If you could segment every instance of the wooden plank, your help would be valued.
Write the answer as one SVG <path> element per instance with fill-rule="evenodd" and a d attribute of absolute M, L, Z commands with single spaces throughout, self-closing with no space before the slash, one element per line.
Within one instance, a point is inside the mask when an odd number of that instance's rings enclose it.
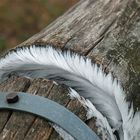
<path fill-rule="evenodd" d="M 9 80 L 5 82 L 0 85 L 0 90 L 3 91 L 7 91 L 11 92 L 16 91 L 22 91 L 26 90 L 26 88 L 30 85 L 30 81 L 27 79 L 23 78 L 19 78 L 11 77 L 12 78 L 8 79 Z M 6 125 L 11 116 L 12 112 L 5 111 L 1 111 L 0 114 L 0 132 L 2 132 L 2 131 Z M 2 137 L 1 134 L 0 137 Z"/>
<path fill-rule="evenodd" d="M 7 121 L 4 128 L 3 127 L 3 131 L 0 135 L 0 138 L 1 136 L 4 140 L 8 139 L 7 140 L 9 139 L 12 140 L 16 139 L 17 140 L 23 139 L 28 130 L 33 122 L 34 122 L 35 118 L 35 117 L 29 114 L 20 113 L 18 112 L 14 112 L 14 114 L 13 112 Z M 41 80 L 34 80 L 31 84 L 31 85 L 27 91 L 28 92 L 34 94 L 38 91 L 41 84 L 43 84 L 39 81 Z M 16 87 L 18 83 L 22 88 L 24 87 L 19 84 L 19 81 L 15 81 L 17 82 L 14 86 Z M 20 81 L 23 83 L 23 82 L 21 79 Z M 48 88 L 46 85 L 45 88 Z M 16 89 L 15 91 L 17 91 Z"/>

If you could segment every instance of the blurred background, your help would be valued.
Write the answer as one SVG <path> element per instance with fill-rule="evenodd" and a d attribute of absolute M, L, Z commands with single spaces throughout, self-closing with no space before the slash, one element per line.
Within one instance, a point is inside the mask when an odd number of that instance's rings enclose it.
<path fill-rule="evenodd" d="M 68 9 L 75 4 L 78 0 L 0 0 L 0 52 L 4 51 L 4 50 L 17 45 L 21 43 L 45 27 L 51 22 L 61 15 Z"/>

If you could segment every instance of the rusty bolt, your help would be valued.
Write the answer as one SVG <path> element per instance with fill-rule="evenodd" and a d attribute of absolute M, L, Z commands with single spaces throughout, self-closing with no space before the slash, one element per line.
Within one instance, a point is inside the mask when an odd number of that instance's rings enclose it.
<path fill-rule="evenodd" d="M 19 99 L 18 95 L 16 94 L 18 93 L 13 92 L 11 93 L 9 93 L 6 97 L 6 101 L 9 103 L 16 103 Z"/>

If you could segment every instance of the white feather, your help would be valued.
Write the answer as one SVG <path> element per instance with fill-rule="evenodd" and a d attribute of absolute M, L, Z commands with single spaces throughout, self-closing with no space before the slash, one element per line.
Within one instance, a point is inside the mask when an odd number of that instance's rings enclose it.
<path fill-rule="evenodd" d="M 74 90 L 70 88 L 70 92 L 69 95 L 71 98 L 72 99 L 76 98 L 85 108 L 87 111 L 87 120 L 92 119 L 90 118 L 95 117 L 96 119 L 96 125 L 98 129 L 100 135 L 101 132 L 102 138 L 104 140 L 115 140 L 115 136 L 113 134 L 113 129 L 111 129 L 110 125 L 109 125 L 107 120 L 96 108 L 88 99 L 84 99 L 83 97 L 79 97 L 81 96 Z"/>
<path fill-rule="evenodd" d="M 32 78 L 48 78 L 53 80 L 60 84 L 64 84 L 72 88 L 77 91 L 80 95 L 91 102 L 96 108 L 100 114 L 106 118 L 109 124 L 114 130 L 118 130 L 121 138 L 126 140 L 125 136 L 126 137 L 131 140 L 135 139 L 139 133 L 140 129 L 139 120 L 139 112 L 133 117 L 134 112 L 132 106 L 129 112 L 129 103 L 125 101 L 125 94 L 120 85 L 113 79 L 111 74 L 105 75 L 101 69 L 95 64 L 91 63 L 91 60 L 78 55 L 69 51 L 62 51 L 58 49 L 55 49 L 47 45 L 43 47 L 41 46 L 37 46 L 33 45 L 33 46 L 18 48 L 10 52 L 4 57 L 0 59 L 0 81 L 5 80 L 11 72 L 24 76 Z M 131 131 L 135 129 L 135 132 Z M 124 136 L 121 135 L 124 133 Z M 128 136 L 131 135 L 131 137 Z"/>
<path fill-rule="evenodd" d="M 60 127 L 58 125 L 54 124 L 51 123 L 51 124 L 57 133 L 65 140 L 75 140 L 72 136 L 65 131 Z"/>

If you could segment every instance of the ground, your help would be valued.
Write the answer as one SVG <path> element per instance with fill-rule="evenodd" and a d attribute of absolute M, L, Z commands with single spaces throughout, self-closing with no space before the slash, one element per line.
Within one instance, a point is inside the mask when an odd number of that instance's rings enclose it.
<path fill-rule="evenodd" d="M 15 46 L 19 44 L 33 35 L 38 32 L 45 27 L 51 22 L 63 13 L 70 7 L 75 4 L 78 0 L 13 0 L 11 3 L 11 0 L 1 0 L 0 5 L 0 52 L 1 52 L 7 48 L 10 48 Z"/>

